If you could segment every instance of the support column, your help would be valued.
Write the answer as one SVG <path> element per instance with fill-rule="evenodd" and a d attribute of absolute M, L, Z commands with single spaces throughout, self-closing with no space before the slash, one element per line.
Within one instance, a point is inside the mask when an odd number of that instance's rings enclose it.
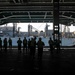
<path fill-rule="evenodd" d="M 60 40 L 59 27 L 59 0 L 53 0 L 53 39 L 55 43 L 55 40 L 61 41 Z M 60 42 L 59 45 L 60 47 Z"/>
<path fill-rule="evenodd" d="M 13 37 L 15 37 L 15 23 L 13 23 Z"/>

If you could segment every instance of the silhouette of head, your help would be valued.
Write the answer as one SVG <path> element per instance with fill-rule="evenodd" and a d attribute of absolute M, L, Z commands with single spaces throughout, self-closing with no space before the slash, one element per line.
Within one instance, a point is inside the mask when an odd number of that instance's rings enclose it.
<path fill-rule="evenodd" d="M 20 41 L 20 38 L 19 39 Z"/>
<path fill-rule="evenodd" d="M 51 36 L 50 39 L 51 41 Z"/>
<path fill-rule="evenodd" d="M 38 39 L 41 41 L 41 38 Z"/>
<path fill-rule="evenodd" d="M 26 37 L 23 38 L 26 39 Z"/>

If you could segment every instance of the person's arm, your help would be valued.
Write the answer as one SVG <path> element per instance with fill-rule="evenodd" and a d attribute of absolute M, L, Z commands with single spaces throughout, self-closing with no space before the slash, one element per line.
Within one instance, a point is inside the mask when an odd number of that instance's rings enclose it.
<path fill-rule="evenodd" d="M 18 44 L 18 41 L 17 42 Z"/>

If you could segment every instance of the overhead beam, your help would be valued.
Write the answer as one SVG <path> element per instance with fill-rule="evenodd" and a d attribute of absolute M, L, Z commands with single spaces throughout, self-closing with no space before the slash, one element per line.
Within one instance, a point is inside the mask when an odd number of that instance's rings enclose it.
<path fill-rule="evenodd" d="M 45 14 L 44 19 L 46 19 L 47 13 L 46 11 Z"/>
<path fill-rule="evenodd" d="M 29 19 L 31 19 L 30 13 L 28 12 Z"/>
<path fill-rule="evenodd" d="M 16 5 L 16 1 L 14 0 L 13 1 Z"/>
<path fill-rule="evenodd" d="M 30 6 L 34 5 L 37 6 L 45 6 L 43 5 L 50 6 L 48 5 L 52 6 L 53 2 L 53 0 L 46 2 L 27 2 L 30 3 L 25 6 L 31 5 Z M 59 2 L 59 5 L 62 6 L 68 6 L 66 5 L 70 6 L 74 6 L 75 5 L 75 1 L 73 2 L 74 1 L 68 2 L 64 2 L 64 0 L 61 1 L 63 2 Z M 0 2 L 0 6 L 11 6 L 15 4 L 10 4 L 8 0 L 7 2 Z M 25 2 L 22 0 L 18 0 L 18 2 L 24 2 L 24 4 L 20 4 L 21 6 L 25 5 Z M 13 2 L 16 2 L 16 0 L 13 0 Z M 17 3 L 16 5 L 18 5 Z"/>
<path fill-rule="evenodd" d="M 33 11 L 18 11 L 16 10 L 12 11 L 8 10 L 10 11 L 4 11 L 0 12 L 1 13 L 23 13 L 34 12 L 32 13 L 37 12 L 37 13 L 42 12 L 40 13 L 45 12 L 43 13 L 47 12 L 50 13 L 48 12 L 53 12 L 51 11 L 37 11 L 39 10 Z M 62 11 L 61 10 L 61 12 L 62 12 Z"/>
<path fill-rule="evenodd" d="M 64 0 L 63 1 L 64 3 Z"/>
<path fill-rule="evenodd" d="M 19 3 L 22 1 L 18 0 Z"/>
<path fill-rule="evenodd" d="M 70 17 L 62 15 L 61 16 L 68 19 L 70 19 L 75 20 L 75 18 Z"/>
<path fill-rule="evenodd" d="M 0 11 L 53 11 L 53 6 L 5 6 L 7 7 L 3 6 L 0 6 Z M 59 11 L 75 11 L 75 6 L 60 6 L 59 9 Z"/>
<path fill-rule="evenodd" d="M 24 17 L 24 15 L 13 15 L 11 16 L 5 17 L 0 19 L 0 21 L 6 19 L 8 19 L 14 17 Z M 26 16 L 26 15 L 25 14 L 25 16 Z"/>
<path fill-rule="evenodd" d="M 25 3 L 23 2 L 25 1 L 21 0 L 22 3 Z"/>
<path fill-rule="evenodd" d="M 53 0 L 51 0 L 51 3 L 53 3 Z"/>

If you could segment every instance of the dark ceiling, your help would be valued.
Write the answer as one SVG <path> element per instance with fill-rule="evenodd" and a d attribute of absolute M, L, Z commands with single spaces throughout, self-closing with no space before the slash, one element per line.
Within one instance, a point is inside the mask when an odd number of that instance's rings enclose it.
<path fill-rule="evenodd" d="M 13 22 L 17 22 L 15 23 L 20 22 L 53 22 L 53 0 L 0 0 L 0 25 L 7 23 Z M 71 25 L 69 24 L 75 22 L 75 0 L 59 0 L 59 15 L 60 23 L 62 24 L 64 24 Z"/>

